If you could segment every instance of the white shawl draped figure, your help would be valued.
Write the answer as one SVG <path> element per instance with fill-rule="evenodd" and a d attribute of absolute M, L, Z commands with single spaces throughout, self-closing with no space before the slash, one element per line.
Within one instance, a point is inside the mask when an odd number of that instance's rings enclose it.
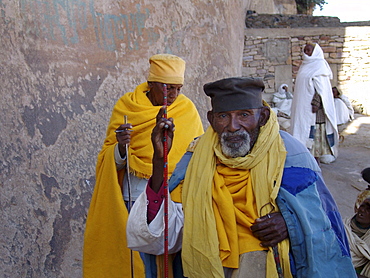
<path fill-rule="evenodd" d="M 347 96 L 343 95 L 341 91 L 338 88 L 334 87 L 337 91 L 338 92 L 338 96 L 336 97 L 333 90 L 333 92 L 335 105 L 337 116 L 337 125 L 345 124 L 346 123 L 353 120 L 354 118 L 354 110 L 350 101 Z"/>
<path fill-rule="evenodd" d="M 339 136 L 337 128 L 336 113 L 330 79 L 332 79 L 332 72 L 324 57 L 323 51 L 319 45 L 316 43 L 311 57 L 303 53 L 303 61 L 297 74 L 291 111 L 291 120 L 290 133 L 305 145 L 309 149 L 311 149 L 313 144 L 313 139 L 309 138 L 311 126 L 315 126 L 316 114 L 312 112 L 311 102 L 316 91 L 320 95 L 323 105 L 326 117 L 326 134 L 328 135 L 333 134 L 334 144 L 331 148 L 334 157 L 337 157 L 338 151 Z"/>
<path fill-rule="evenodd" d="M 339 125 L 344 124 L 350 121 L 351 121 L 351 116 L 350 111 L 347 107 L 345 102 L 340 98 L 334 98 L 335 107 L 336 111 L 337 119 L 337 124 Z"/>
<path fill-rule="evenodd" d="M 351 224 L 352 218 L 348 218 L 344 220 L 344 224 L 347 236 L 349 243 L 352 260 L 353 264 L 355 268 L 363 267 L 363 268 L 360 274 L 370 278 L 370 228 L 361 238 L 352 231 Z"/>
<path fill-rule="evenodd" d="M 288 85 L 286 84 L 282 84 L 279 88 L 278 92 L 274 93 L 273 96 L 273 100 L 272 100 L 275 105 L 275 106 L 277 109 L 277 111 L 281 111 L 282 112 L 288 116 L 290 116 L 291 112 L 291 108 L 293 96 L 290 92 L 285 90 L 284 87 L 287 87 L 288 89 Z"/>

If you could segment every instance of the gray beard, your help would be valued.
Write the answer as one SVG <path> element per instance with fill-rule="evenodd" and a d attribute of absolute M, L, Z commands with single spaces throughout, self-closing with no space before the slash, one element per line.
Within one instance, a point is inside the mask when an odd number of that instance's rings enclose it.
<path fill-rule="evenodd" d="M 220 137 L 222 151 L 225 156 L 230 158 L 243 157 L 248 154 L 251 148 L 251 138 L 248 132 L 244 130 L 239 130 L 235 132 L 223 132 Z M 242 137 L 243 141 L 237 143 L 229 142 L 228 139 L 231 136 L 238 136 Z"/>

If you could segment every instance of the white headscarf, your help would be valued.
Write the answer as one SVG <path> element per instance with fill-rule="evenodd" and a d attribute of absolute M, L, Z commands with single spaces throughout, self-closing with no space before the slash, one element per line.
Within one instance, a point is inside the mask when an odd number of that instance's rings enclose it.
<path fill-rule="evenodd" d="M 272 102 L 274 103 L 277 110 L 282 112 L 289 116 L 290 116 L 291 110 L 292 98 L 293 98 L 292 94 L 284 89 L 284 87 L 287 87 L 288 89 L 288 85 L 287 84 L 283 84 L 279 87 L 278 92 L 274 93 Z"/>

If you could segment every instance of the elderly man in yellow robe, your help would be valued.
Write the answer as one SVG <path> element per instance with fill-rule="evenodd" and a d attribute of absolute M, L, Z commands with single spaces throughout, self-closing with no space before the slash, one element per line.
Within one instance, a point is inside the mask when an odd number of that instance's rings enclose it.
<path fill-rule="evenodd" d="M 185 61 L 179 57 L 169 54 L 156 54 L 149 59 L 150 67 L 147 81 L 137 86 L 134 92 L 124 94 L 115 104 L 107 130 L 106 138 L 97 159 L 96 172 L 96 183 L 88 214 L 84 241 L 83 262 L 83 271 L 84 277 L 131 277 L 132 272 L 136 277 L 152 277 L 156 275 L 149 272 L 150 265 L 155 263 L 155 257 L 145 254 L 131 251 L 127 248 L 126 235 L 126 224 L 128 215 L 129 201 L 135 202 L 136 199 L 144 189 L 151 174 L 153 147 L 151 143 L 151 133 L 156 123 L 156 116 L 158 112 L 158 107 L 164 105 L 164 84 L 167 88 L 167 112 L 169 117 L 173 118 L 177 126 L 177 135 L 174 141 L 169 159 L 168 171 L 170 175 L 191 141 L 203 133 L 203 129 L 200 117 L 193 102 L 180 92 L 184 83 Z M 124 116 L 129 120 L 124 124 Z"/>

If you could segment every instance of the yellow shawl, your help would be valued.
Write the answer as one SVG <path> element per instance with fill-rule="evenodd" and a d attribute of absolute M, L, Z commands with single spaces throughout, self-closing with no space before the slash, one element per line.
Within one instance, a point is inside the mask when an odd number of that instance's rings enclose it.
<path fill-rule="evenodd" d="M 156 124 L 156 119 L 160 106 L 153 106 L 146 94 L 149 88 L 146 82 L 139 85 L 134 92 L 127 93 L 118 100 L 115 106 L 108 126 L 106 138 L 103 145 L 102 152 L 108 147 L 117 142 L 115 131 L 119 125 L 123 124 L 124 119 L 124 115 L 128 115 L 128 122 L 132 124 L 134 130 L 131 134 L 131 142 L 129 146 L 130 160 L 130 171 L 139 177 L 149 178 L 151 176 L 153 148 L 150 139 L 152 130 Z M 185 152 L 188 145 L 194 138 L 203 134 L 203 129 L 200 117 L 193 103 L 185 96 L 185 95 L 181 94 L 177 97 L 174 103 L 167 108 L 168 116 L 174 118 L 176 129 L 171 151 L 168 158 L 169 164 L 169 176 L 173 171 L 175 166 Z"/>
<path fill-rule="evenodd" d="M 88 214 L 84 239 L 83 262 L 83 273 L 85 278 L 113 277 L 131 277 L 130 262 L 130 251 L 126 246 L 126 226 L 128 213 L 124 203 L 120 186 L 123 180 L 124 170 L 117 172 L 114 157 L 114 150 L 116 143 L 115 129 L 124 122 L 124 115 L 128 115 L 128 121 L 134 125 L 129 150 L 129 160 L 131 171 L 140 177 L 149 177 L 151 173 L 151 159 L 153 152 L 151 141 L 151 133 L 156 121 L 156 116 L 160 107 L 152 105 L 145 93 L 149 89 L 146 82 L 136 88 L 135 92 L 126 94 L 118 100 L 113 110 L 103 148 L 98 156 L 96 170 L 96 183 Z M 192 140 L 203 133 L 203 129 L 199 115 L 193 103 L 185 95 L 179 95 L 175 102 L 168 109 L 168 116 L 173 117 L 176 127 L 175 135 L 169 159 L 169 173 L 172 173 L 174 167 L 181 157 Z M 134 251 L 135 277 L 145 277 L 144 270 L 142 262 L 137 252 Z"/>
<path fill-rule="evenodd" d="M 227 257 L 226 252 L 231 256 L 235 256 L 234 252 L 239 250 L 220 250 L 219 236 L 224 241 L 228 241 L 226 233 L 219 235 L 216 227 L 220 226 L 213 210 L 213 199 L 221 196 L 212 196 L 212 191 L 217 159 L 223 164 L 232 168 L 250 170 L 250 177 L 254 193 L 258 217 L 265 215 L 274 207 L 274 211 L 278 211 L 275 201 L 279 190 L 284 167 L 286 152 L 283 142 L 279 134 L 279 128 L 275 114 L 271 113 L 269 121 L 260 130 L 259 137 L 250 154 L 245 157 L 230 159 L 223 156 L 219 143 L 218 136 L 210 126 L 206 132 L 199 140 L 187 170 L 183 186 L 182 197 L 184 212 L 184 229 L 182 254 L 185 277 L 224 277 L 223 268 L 223 263 L 220 258 L 221 255 Z M 284 277 L 291 277 L 288 252 L 290 247 L 287 239 L 278 245 Z M 273 278 L 278 277 L 271 247 L 268 252 L 266 277 Z M 229 203 L 225 209 L 233 209 L 233 204 Z M 229 229 L 228 223 L 224 221 L 223 225 Z M 272 205 L 264 205 L 269 203 Z"/>

